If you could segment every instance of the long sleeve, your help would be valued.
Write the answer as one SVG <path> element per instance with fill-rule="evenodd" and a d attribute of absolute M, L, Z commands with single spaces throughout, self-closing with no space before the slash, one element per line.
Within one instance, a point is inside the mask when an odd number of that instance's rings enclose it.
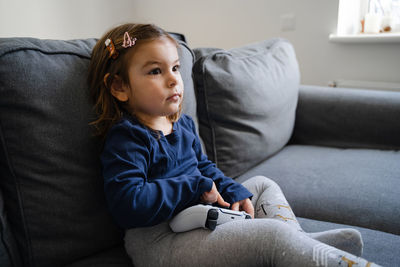
<path fill-rule="evenodd" d="M 195 130 L 195 126 L 193 120 L 190 120 L 192 130 L 195 136 L 195 141 L 193 145 L 193 149 L 195 150 L 196 156 L 198 160 L 198 167 L 200 171 L 204 176 L 212 178 L 216 185 L 218 190 L 225 201 L 231 204 L 238 201 L 248 198 L 252 197 L 252 194 L 244 186 L 230 178 L 225 176 L 221 170 L 216 167 L 216 165 L 205 156 L 202 151 L 200 140 Z"/>
<path fill-rule="evenodd" d="M 125 124 L 120 124 L 112 129 L 107 139 L 101 158 L 103 166 L 103 172 L 105 193 L 109 208 L 113 216 L 121 227 L 126 229 L 135 227 L 150 226 L 158 224 L 171 218 L 176 212 L 190 205 L 196 204 L 202 193 L 210 190 L 212 186 L 212 180 L 200 175 L 188 175 L 184 174 L 171 177 L 164 177 L 157 179 L 152 179 L 148 176 L 150 163 L 156 155 L 152 155 L 152 149 L 149 134 L 144 131 L 134 131 Z"/>

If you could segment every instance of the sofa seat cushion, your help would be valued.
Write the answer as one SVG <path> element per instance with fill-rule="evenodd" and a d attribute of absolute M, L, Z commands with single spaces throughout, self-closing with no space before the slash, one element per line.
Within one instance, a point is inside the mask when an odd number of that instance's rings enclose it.
<path fill-rule="evenodd" d="M 298 217 L 298 219 L 302 227 L 305 232 L 317 232 L 341 228 L 353 228 L 359 230 L 363 238 L 364 243 L 363 254 L 362 256 L 368 260 L 378 264 L 382 266 L 400 266 L 400 257 L 398 253 L 398 249 L 400 246 L 400 236 L 398 235 L 387 233 L 381 231 L 373 230 L 361 227 L 356 227 L 343 224 L 339 224 Z"/>
<path fill-rule="evenodd" d="M 294 50 L 290 43 L 281 39 L 272 39 L 229 50 L 214 49 L 210 48 L 195 49 L 196 59 L 193 69 L 193 75 L 198 102 L 198 112 L 201 136 L 205 142 L 207 154 L 227 176 L 235 177 L 244 172 L 281 149 L 288 141 L 292 133 L 298 94 L 299 80 L 299 72 L 298 65 Z"/>
<path fill-rule="evenodd" d="M 276 181 L 281 187 L 296 215 L 307 218 L 341 223 L 379 230 L 400 235 L 400 196 L 399 192 L 400 184 L 400 151 L 393 151 L 362 149 L 344 149 L 325 147 L 297 145 L 289 145 L 273 157 L 263 162 L 237 179 L 241 182 L 255 175 L 264 175 Z"/>

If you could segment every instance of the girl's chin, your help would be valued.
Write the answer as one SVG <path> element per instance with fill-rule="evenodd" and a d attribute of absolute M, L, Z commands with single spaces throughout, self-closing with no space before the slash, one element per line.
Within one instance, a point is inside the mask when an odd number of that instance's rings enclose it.
<path fill-rule="evenodd" d="M 178 112 L 179 110 L 179 104 L 177 103 L 178 104 L 171 105 L 169 108 L 167 113 L 171 115 L 172 115 Z"/>

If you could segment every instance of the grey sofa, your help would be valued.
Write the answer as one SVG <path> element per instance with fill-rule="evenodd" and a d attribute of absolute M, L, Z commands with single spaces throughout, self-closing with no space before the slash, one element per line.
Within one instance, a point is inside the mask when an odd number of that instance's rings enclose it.
<path fill-rule="evenodd" d="M 299 85 L 299 71 L 293 48 L 286 40 L 274 39 L 230 51 L 206 48 L 191 50 L 182 40 L 180 52 L 185 91 L 184 111 L 195 119 L 207 153 L 225 172 L 241 182 L 254 175 L 265 175 L 276 181 L 283 190 L 305 230 L 311 232 L 350 226 L 360 230 L 365 242 L 364 257 L 385 266 L 400 266 L 400 226 L 400 93 L 309 86 Z M 104 197 L 98 156 L 101 150 L 101 142 L 92 136 L 92 130 L 88 124 L 94 117 L 86 83 L 86 78 L 91 49 L 95 43 L 94 39 L 68 41 L 25 38 L 2 38 L 0 44 L 0 266 L 132 266 L 123 248 L 123 232 L 117 228 L 107 210 Z M 245 71 L 253 66 L 257 67 L 250 72 Z"/>

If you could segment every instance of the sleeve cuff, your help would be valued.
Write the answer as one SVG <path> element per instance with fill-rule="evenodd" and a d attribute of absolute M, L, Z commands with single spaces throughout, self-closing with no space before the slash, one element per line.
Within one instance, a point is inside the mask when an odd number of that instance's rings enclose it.
<path fill-rule="evenodd" d="M 213 184 L 213 180 L 210 178 L 208 178 L 204 177 L 204 181 L 200 184 L 200 197 L 204 192 L 208 192 L 211 191 Z"/>
<path fill-rule="evenodd" d="M 249 191 L 243 186 L 238 190 L 237 190 L 234 192 L 227 192 L 221 195 L 225 201 L 231 204 L 247 198 L 252 198 L 253 194 Z"/>

